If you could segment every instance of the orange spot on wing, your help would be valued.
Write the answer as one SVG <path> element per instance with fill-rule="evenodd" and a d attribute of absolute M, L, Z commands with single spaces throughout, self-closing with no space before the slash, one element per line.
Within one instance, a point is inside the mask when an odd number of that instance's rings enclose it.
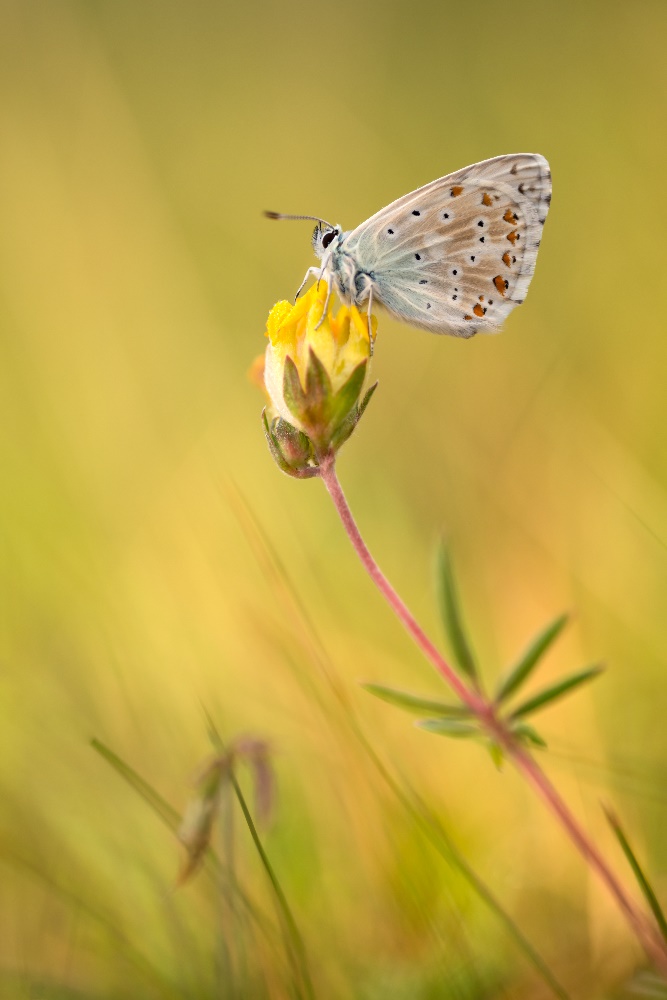
<path fill-rule="evenodd" d="M 514 230 L 508 234 L 506 238 L 509 241 L 514 245 L 514 244 L 519 237 L 519 234 L 515 231 L 517 230 Z"/>
<path fill-rule="evenodd" d="M 474 318 L 470 315 L 466 315 L 468 314 L 464 315 L 464 320 L 469 321 L 473 319 Z"/>
<path fill-rule="evenodd" d="M 511 225 L 515 225 L 518 221 L 518 216 L 508 208 L 505 213 L 503 217 L 504 221 Z"/>
<path fill-rule="evenodd" d="M 463 187 L 458 185 L 453 187 L 452 186 L 450 193 L 452 197 L 456 197 L 460 195 L 463 191 Z"/>
<path fill-rule="evenodd" d="M 509 252 L 505 252 L 502 257 L 502 260 L 508 268 L 511 266 L 512 260 L 511 256 Z"/>
<path fill-rule="evenodd" d="M 497 275 L 493 280 L 494 285 L 499 293 L 503 296 L 505 296 L 505 292 L 508 287 L 508 282 L 499 275 Z"/>
<path fill-rule="evenodd" d="M 486 310 L 477 302 L 473 308 L 473 311 L 476 316 L 480 317 L 484 316 Z"/>
<path fill-rule="evenodd" d="M 486 206 L 491 206 L 492 204 L 492 200 L 490 196 L 485 192 L 483 195 L 482 200 L 482 204 Z"/>

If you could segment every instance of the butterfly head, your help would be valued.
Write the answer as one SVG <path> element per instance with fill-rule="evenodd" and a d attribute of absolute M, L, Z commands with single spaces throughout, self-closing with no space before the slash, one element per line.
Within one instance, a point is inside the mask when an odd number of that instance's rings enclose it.
<path fill-rule="evenodd" d="M 312 241 L 313 249 L 317 257 L 321 260 L 325 255 L 332 245 L 340 236 L 342 231 L 340 226 L 333 226 L 318 223 L 314 230 L 312 237 Z"/>

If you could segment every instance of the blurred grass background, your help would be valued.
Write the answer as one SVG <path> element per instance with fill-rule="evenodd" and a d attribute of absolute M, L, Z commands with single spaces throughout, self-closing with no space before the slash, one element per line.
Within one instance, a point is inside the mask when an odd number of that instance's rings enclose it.
<path fill-rule="evenodd" d="M 261 209 L 316 213 L 350 228 L 402 193 L 468 163 L 505 152 L 540 151 L 553 165 L 554 198 L 531 294 L 501 336 L 458 343 L 382 320 L 374 364 L 381 388 L 339 463 L 340 476 L 371 549 L 418 617 L 437 635 L 431 552 L 440 531 L 451 541 L 471 632 L 491 680 L 543 623 L 567 607 L 577 619 L 545 668 L 544 679 L 603 657 L 610 669 L 596 686 L 543 716 L 550 773 L 620 869 L 624 864 L 600 816 L 599 799 L 614 803 L 658 887 L 665 890 L 665 689 L 667 336 L 663 318 L 667 75 L 665 2 L 355 3 L 320 4 L 1 0 L 0 10 L 0 254 L 2 511 L 0 997 L 231 997 L 220 981 L 220 901 L 208 875 L 173 894 L 179 856 L 174 838 L 88 744 L 93 735 L 107 743 L 180 811 L 188 800 L 190 776 L 209 751 L 203 705 L 226 737 L 249 731 L 273 741 L 280 791 L 277 818 L 264 840 L 306 941 L 317 997 L 542 997 L 549 993 L 498 922 L 428 844 L 374 769 L 331 691 L 331 677 L 391 774 L 408 777 L 573 996 L 603 996 L 641 957 L 607 896 L 512 772 L 497 774 L 481 751 L 416 732 L 406 717 L 358 690 L 360 677 L 437 694 L 440 686 L 357 565 L 322 487 L 281 477 L 268 456 L 259 417 L 263 400 L 246 378 L 273 301 L 292 296 L 310 262 L 309 226 L 267 224 Z M 290 996 L 267 881 L 239 820 L 237 876 L 274 930 L 242 927 L 236 988 L 248 996 Z M 273 550 L 289 579 L 271 570 Z"/>

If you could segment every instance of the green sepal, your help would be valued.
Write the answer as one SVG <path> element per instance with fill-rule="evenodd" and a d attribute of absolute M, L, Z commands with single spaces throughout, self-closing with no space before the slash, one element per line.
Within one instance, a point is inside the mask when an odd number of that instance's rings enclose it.
<path fill-rule="evenodd" d="M 334 452 L 338 451 L 343 444 L 348 440 L 356 428 L 358 421 L 358 414 L 355 408 L 331 435 L 330 444 L 331 448 Z"/>
<path fill-rule="evenodd" d="M 469 717 L 471 714 L 470 710 L 462 706 L 451 705 L 435 700 L 423 697 L 377 683 L 362 683 L 361 687 L 368 692 L 388 703 L 404 710 L 421 714 L 431 714 L 437 716 L 449 716 L 461 718 Z"/>
<path fill-rule="evenodd" d="M 291 475 L 293 471 L 285 460 L 273 436 L 266 412 L 266 407 L 262 412 L 262 418 L 265 435 L 272 457 L 281 470 Z"/>
<path fill-rule="evenodd" d="M 496 696 L 497 703 L 505 700 L 519 688 L 530 675 L 549 648 L 560 634 L 568 620 L 568 615 L 564 614 L 552 622 L 537 635 L 505 678 L 501 680 Z"/>
<path fill-rule="evenodd" d="M 302 466 L 293 466 L 284 455 L 279 442 L 275 435 L 272 427 L 269 423 L 265 407 L 262 414 L 263 427 L 270 452 L 275 462 L 282 471 L 294 478 L 311 478 L 319 473 L 318 467 L 306 464 L 306 459 Z M 297 436 L 302 433 L 294 428 L 285 421 L 281 421 L 284 426 L 292 429 Z M 306 435 L 301 435 L 304 439 L 310 443 Z"/>
<path fill-rule="evenodd" d="M 457 719 L 447 718 L 437 718 L 420 720 L 415 723 L 417 727 L 431 733 L 456 738 L 476 738 L 481 735 L 478 727 L 474 724 Z"/>
<path fill-rule="evenodd" d="M 533 727 L 525 723 L 521 723 L 512 728 L 512 733 L 522 744 L 543 749 L 547 749 L 547 743 L 537 732 Z"/>
<path fill-rule="evenodd" d="M 328 404 L 332 396 L 333 390 L 331 380 L 324 366 L 314 351 L 311 346 L 309 350 L 309 356 L 306 371 L 306 386 L 305 390 L 308 401 L 308 406 L 311 411 L 323 411 L 328 408 Z"/>
<path fill-rule="evenodd" d="M 642 893 L 648 905 L 652 912 L 664 940 L 667 941 L 667 920 L 654 891 L 626 837 L 618 819 L 610 810 L 605 808 L 605 813 L 615 835 L 631 868 Z"/>
<path fill-rule="evenodd" d="M 362 400 L 358 405 L 357 420 L 361 418 L 371 399 L 378 386 L 377 380 L 373 385 L 369 387 Z"/>
<path fill-rule="evenodd" d="M 298 370 L 296 365 L 292 358 L 288 356 L 285 359 L 283 378 L 283 395 L 285 403 L 292 414 L 299 422 L 303 422 L 307 404 L 307 399 L 300 381 Z"/>
<path fill-rule="evenodd" d="M 365 359 L 354 369 L 345 383 L 332 397 L 330 403 L 330 424 L 333 431 L 337 430 L 350 416 L 354 416 L 356 424 L 358 417 L 358 411 L 352 414 L 358 401 L 366 374 L 367 363 Z"/>
<path fill-rule="evenodd" d="M 440 608 L 442 619 L 453 650 L 454 657 L 461 672 L 466 675 L 477 684 L 478 674 L 472 651 L 467 639 L 459 607 L 450 559 L 445 544 L 441 543 L 438 554 L 438 588 Z"/>
<path fill-rule="evenodd" d="M 303 468 L 313 457 L 313 451 L 312 444 L 308 436 L 281 417 L 277 417 L 272 423 L 271 430 L 274 439 L 281 451 L 286 462 L 293 468 Z"/>
<path fill-rule="evenodd" d="M 364 396 L 362 401 L 352 408 L 346 417 L 333 433 L 331 439 L 331 447 L 336 452 L 349 438 L 355 429 L 378 384 L 377 382 L 370 387 Z M 361 364 L 366 365 L 365 361 Z"/>
<path fill-rule="evenodd" d="M 526 716 L 542 708 L 602 673 L 603 668 L 600 664 L 588 668 L 557 683 L 529 699 L 511 713 L 510 718 L 512 720 Z"/>

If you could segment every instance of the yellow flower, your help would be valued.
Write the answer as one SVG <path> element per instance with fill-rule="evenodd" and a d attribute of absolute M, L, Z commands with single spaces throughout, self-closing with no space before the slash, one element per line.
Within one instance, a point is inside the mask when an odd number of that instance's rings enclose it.
<path fill-rule="evenodd" d="M 314 285 L 293 305 L 285 301 L 277 302 L 268 318 L 266 335 L 269 341 L 264 360 L 264 383 L 270 402 L 268 416 L 265 412 L 265 429 L 274 458 L 285 471 L 301 476 L 315 475 L 322 457 L 335 452 L 353 431 L 372 391 L 364 392 L 368 379 L 369 361 L 372 353 L 367 318 L 354 306 L 341 306 L 334 316 L 332 296 L 325 312 L 328 285 L 322 281 Z M 375 339 L 376 321 L 372 316 L 372 334 Z"/>

